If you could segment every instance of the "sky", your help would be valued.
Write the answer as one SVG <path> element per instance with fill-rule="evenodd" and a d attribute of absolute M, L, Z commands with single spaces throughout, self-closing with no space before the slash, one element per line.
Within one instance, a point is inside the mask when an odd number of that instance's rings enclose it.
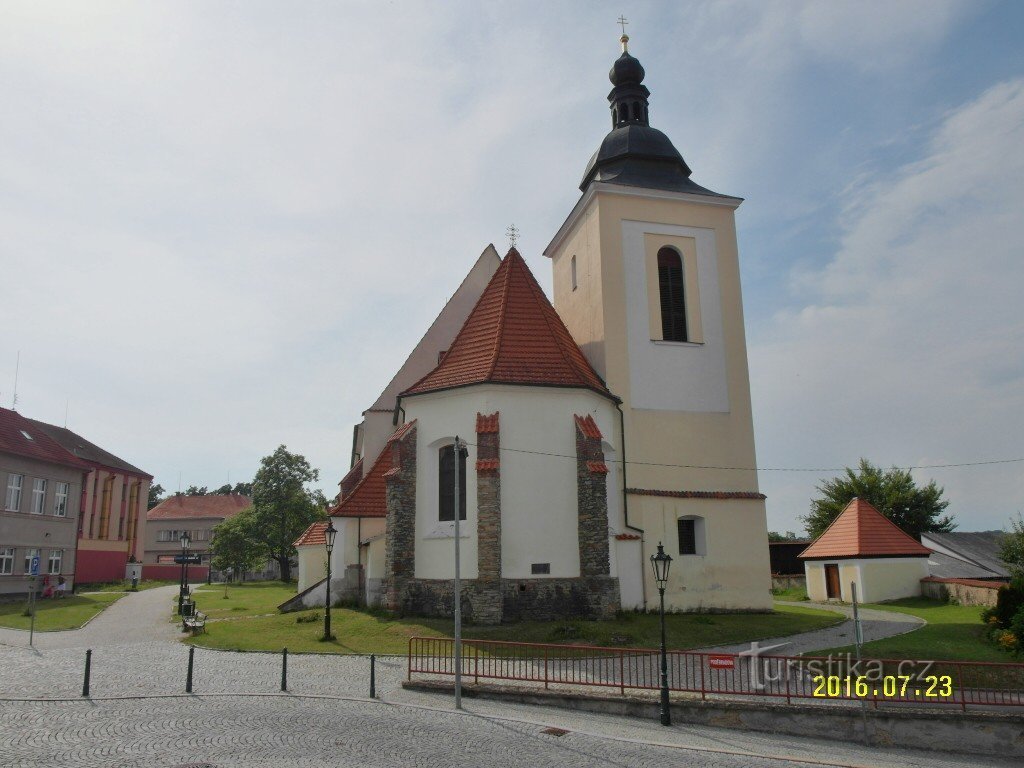
<path fill-rule="evenodd" d="M 550 265 L 541 253 L 576 201 L 581 173 L 609 127 L 607 70 L 618 54 L 619 14 L 627 16 L 630 48 L 647 70 L 652 125 L 667 133 L 705 187 L 744 198 L 737 220 L 758 461 L 770 529 L 799 531 L 817 484 L 864 457 L 883 465 L 913 466 L 916 480 L 941 484 L 962 531 L 1001 528 L 1024 507 L 1024 463 L 934 467 L 1024 458 L 1024 257 L 1024 3 L 944 0 L 885 2 L 446 2 L 0 2 L 0 405 L 11 407 L 15 378 L 20 413 L 70 428 L 150 473 L 168 490 L 251 479 L 261 459 L 281 444 L 308 457 L 329 497 L 348 465 L 352 426 L 378 395 L 488 242 L 505 252 L 507 225 L 520 228 L 519 248 L 550 296 Z"/>

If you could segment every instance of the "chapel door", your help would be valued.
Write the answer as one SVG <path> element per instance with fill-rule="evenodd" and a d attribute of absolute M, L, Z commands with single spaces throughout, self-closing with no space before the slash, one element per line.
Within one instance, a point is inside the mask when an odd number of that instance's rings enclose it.
<path fill-rule="evenodd" d="M 840 599 L 841 593 L 839 570 L 838 565 L 834 564 L 827 564 L 824 566 L 826 586 L 826 594 L 828 599 Z"/>

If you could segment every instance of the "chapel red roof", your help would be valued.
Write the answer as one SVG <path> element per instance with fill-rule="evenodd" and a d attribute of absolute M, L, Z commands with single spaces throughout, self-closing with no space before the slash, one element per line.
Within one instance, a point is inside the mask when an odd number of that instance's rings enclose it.
<path fill-rule="evenodd" d="M 91 466 L 70 453 L 33 422 L 13 410 L 0 408 L 0 451 L 24 457 L 80 469 L 89 470 Z"/>
<path fill-rule="evenodd" d="M 401 395 L 406 396 L 488 382 L 514 384 L 587 388 L 614 399 L 588 361 L 535 279 L 521 255 L 513 248 L 508 253 L 482 294 L 449 349 L 435 368 Z"/>
<path fill-rule="evenodd" d="M 884 516 L 869 502 L 855 497 L 824 532 L 806 549 L 798 557 L 804 559 L 820 559 L 887 556 L 927 556 L 932 552 Z"/>
<path fill-rule="evenodd" d="M 196 519 L 213 518 L 228 519 L 249 506 L 253 503 L 249 497 L 239 494 L 209 494 L 201 496 L 192 496 L 175 494 L 161 502 L 146 513 L 147 520 L 162 519 Z"/>
<path fill-rule="evenodd" d="M 325 521 L 316 521 L 311 524 L 299 537 L 292 546 L 317 545 L 324 546 L 326 543 L 326 537 L 325 533 L 328 523 Z"/>
<path fill-rule="evenodd" d="M 414 420 L 401 426 L 388 440 L 383 449 L 370 469 L 348 495 L 337 504 L 328 514 L 335 517 L 386 517 L 386 476 L 393 470 L 392 463 L 392 443 L 400 439 L 412 428 L 416 421 Z"/>

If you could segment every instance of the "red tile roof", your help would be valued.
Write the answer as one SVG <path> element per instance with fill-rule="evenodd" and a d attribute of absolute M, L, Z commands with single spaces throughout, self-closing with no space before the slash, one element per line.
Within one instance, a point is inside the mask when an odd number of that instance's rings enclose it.
<path fill-rule="evenodd" d="M 0 408 L 0 451 L 32 459 L 90 471 L 92 467 L 72 454 L 64 448 L 40 427 L 14 410 Z"/>
<path fill-rule="evenodd" d="M 383 449 L 370 469 L 353 489 L 353 491 L 328 512 L 331 516 L 344 517 L 386 517 L 386 477 L 389 473 L 398 471 L 398 467 L 392 467 L 392 443 L 400 439 L 412 428 L 417 421 L 413 420 L 400 427 L 388 440 Z"/>
<path fill-rule="evenodd" d="M 309 526 L 299 537 L 294 543 L 293 546 L 317 545 L 326 546 L 326 537 L 325 533 L 327 526 L 327 521 L 316 521 Z"/>
<path fill-rule="evenodd" d="M 626 493 L 633 495 L 695 499 L 732 500 L 765 500 L 766 496 L 758 492 L 742 491 L 672 491 L 638 488 L 627 488 Z"/>
<path fill-rule="evenodd" d="M 606 463 L 602 461 L 588 461 L 586 464 L 588 471 L 592 473 L 607 474 L 609 469 Z"/>
<path fill-rule="evenodd" d="M 602 434 L 595 421 L 589 413 L 585 416 L 574 415 L 575 422 L 585 437 L 602 439 Z"/>
<path fill-rule="evenodd" d="M 500 466 L 499 459 L 478 459 L 476 462 L 476 469 L 479 471 L 491 471 L 498 470 Z"/>
<path fill-rule="evenodd" d="M 889 556 L 893 557 L 908 556 L 927 556 L 932 551 L 925 547 L 883 515 L 867 501 L 855 497 L 825 531 L 806 549 L 798 556 L 803 559 L 822 559 Z"/>
<path fill-rule="evenodd" d="M 210 494 L 202 496 L 175 495 L 166 499 L 147 512 L 147 520 L 164 519 L 190 519 L 213 518 L 228 519 L 253 504 L 249 497 L 239 494 Z"/>
<path fill-rule="evenodd" d="M 512 248 L 483 292 L 446 354 L 435 368 L 401 395 L 406 396 L 488 382 L 497 383 L 588 388 L 615 400 L 592 367 L 545 295 L 520 254 Z"/>

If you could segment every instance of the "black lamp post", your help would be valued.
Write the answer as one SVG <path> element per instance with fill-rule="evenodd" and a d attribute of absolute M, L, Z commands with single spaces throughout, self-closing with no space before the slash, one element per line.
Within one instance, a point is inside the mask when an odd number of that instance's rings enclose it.
<path fill-rule="evenodd" d="M 181 551 L 181 578 L 179 592 L 179 599 L 178 612 L 180 616 L 183 611 L 183 605 L 184 599 L 187 589 L 187 561 L 190 542 L 190 538 L 188 532 L 183 532 L 180 537 Z"/>
<path fill-rule="evenodd" d="M 667 726 L 671 725 L 667 664 L 667 656 L 664 597 L 672 558 L 664 552 L 663 544 L 659 542 L 657 549 L 657 553 L 650 558 L 660 597 L 660 622 L 661 626 L 660 693 L 661 697 L 660 706 L 660 720 L 662 725 Z"/>
<path fill-rule="evenodd" d="M 331 632 L 331 619 L 330 615 L 331 603 L 330 593 L 331 573 L 331 556 L 334 546 L 336 536 L 338 531 L 333 527 L 333 521 L 329 520 L 327 528 L 325 530 L 325 540 L 327 555 L 326 586 L 325 616 L 324 633 L 322 639 L 324 641 L 328 641 L 336 639 Z"/>

